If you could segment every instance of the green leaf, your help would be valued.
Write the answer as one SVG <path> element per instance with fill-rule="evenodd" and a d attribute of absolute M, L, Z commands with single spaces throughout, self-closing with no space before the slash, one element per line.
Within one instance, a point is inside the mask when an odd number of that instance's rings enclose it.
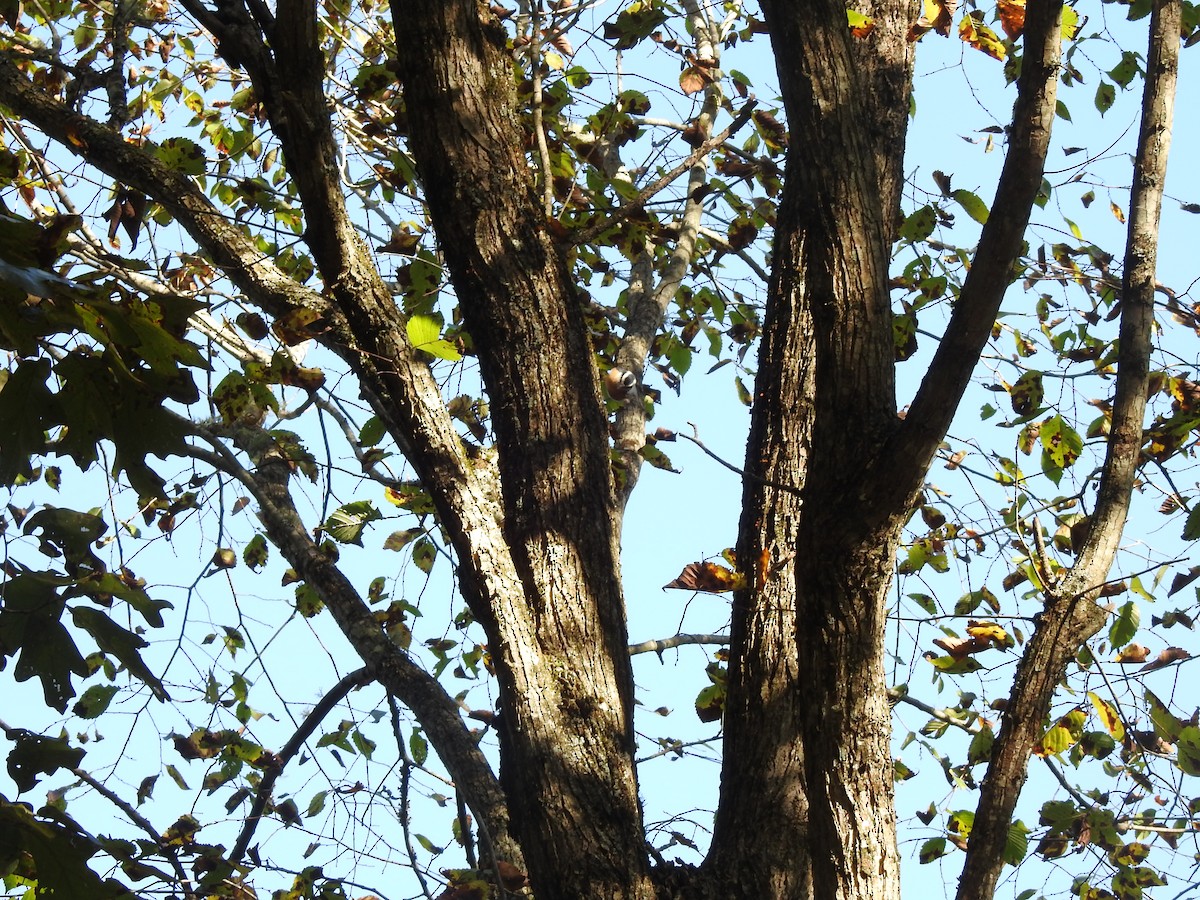
<path fill-rule="evenodd" d="M 256 533 L 247 544 L 243 551 L 243 562 L 254 571 L 258 571 L 267 564 L 269 556 L 269 547 L 264 536 Z"/>
<path fill-rule="evenodd" d="M 320 791 L 312 797 L 304 815 L 309 818 L 318 814 L 324 809 L 327 791 Z"/>
<path fill-rule="evenodd" d="M 19 652 L 20 656 L 13 670 L 15 681 L 22 682 L 36 676 L 41 681 L 45 702 L 60 712 L 65 712 L 69 699 L 75 696 L 71 675 L 87 676 L 89 669 L 68 631 L 60 620 L 66 605 L 56 591 L 55 583 L 63 583 L 64 579 L 51 580 L 47 574 L 25 571 L 0 583 L 0 661 Z"/>
<path fill-rule="evenodd" d="M 1024 859 L 1028 852 L 1028 839 L 1029 829 L 1019 819 L 1009 826 L 1003 857 L 1006 864 L 1016 866 Z"/>
<path fill-rule="evenodd" d="M 1102 116 L 1110 109 L 1115 101 L 1115 88 L 1110 84 L 1102 80 L 1097 89 L 1094 102 L 1096 107 Z"/>
<path fill-rule="evenodd" d="M 365 736 L 356 728 L 350 736 L 354 746 L 362 756 L 369 760 L 377 746 L 375 742 Z"/>
<path fill-rule="evenodd" d="M 133 896 L 127 889 L 112 879 L 102 879 L 88 867 L 87 862 L 100 848 L 96 842 L 80 838 L 88 833 L 63 812 L 56 811 L 53 819 L 38 817 L 23 803 L 10 803 L 0 796 L 0 844 L 7 858 L 27 853 L 31 860 L 37 882 L 36 889 L 30 889 L 27 896 L 66 898 L 87 898 L 91 900 L 116 900 Z"/>
<path fill-rule="evenodd" d="M 995 740 L 995 736 L 991 728 L 984 726 L 973 738 L 968 749 L 968 764 L 975 765 L 989 761 Z"/>
<path fill-rule="evenodd" d="M 926 205 L 906 216 L 899 233 L 901 238 L 915 243 L 925 240 L 930 237 L 935 229 L 937 218 L 934 206 Z"/>
<path fill-rule="evenodd" d="M 1159 737 L 1168 742 L 1173 743 L 1177 741 L 1184 728 L 1183 722 L 1170 711 L 1152 691 L 1146 689 L 1144 694 L 1151 722 L 1155 732 Z"/>
<path fill-rule="evenodd" d="M 359 434 L 359 441 L 362 446 L 367 447 L 371 447 L 377 445 L 383 438 L 386 434 L 386 429 L 382 421 L 377 416 L 372 416 L 362 427 Z"/>
<path fill-rule="evenodd" d="M 345 504 L 333 512 L 322 526 L 324 530 L 340 543 L 362 545 L 362 534 L 367 524 L 381 519 L 382 515 L 370 500 L 363 500 Z"/>
<path fill-rule="evenodd" d="M 104 712 L 119 689 L 116 685 L 93 685 L 84 691 L 80 698 L 74 705 L 72 710 L 74 714 L 86 719 L 94 719 Z"/>
<path fill-rule="evenodd" d="M 150 645 L 143 638 L 125 629 L 99 610 L 85 607 L 72 608 L 72 618 L 76 626 L 88 632 L 102 651 L 116 657 L 130 673 L 147 684 L 156 698 L 162 701 L 170 700 L 169 696 L 161 682 L 146 666 L 138 651 Z"/>
<path fill-rule="evenodd" d="M 919 862 L 922 864 L 928 864 L 948 854 L 946 837 L 935 837 L 925 841 L 921 847 L 919 853 Z"/>
<path fill-rule="evenodd" d="M 414 763 L 418 766 L 424 766 L 428 758 L 429 747 L 427 742 L 420 730 L 415 728 L 410 736 L 409 743 L 409 751 L 412 757 Z"/>
<path fill-rule="evenodd" d="M 56 400 L 46 385 L 52 371 L 50 361 L 46 359 L 32 360 L 21 360 L 0 389 L 0 421 L 4 422 L 4 427 L 0 429 L 0 484 L 12 486 L 19 476 L 24 476 L 31 472 L 30 458 L 44 451 L 46 444 L 46 431 L 57 417 L 53 412 L 58 408 Z"/>
<path fill-rule="evenodd" d="M 1196 503 L 1189 512 L 1186 520 L 1182 536 L 1184 540 L 1190 541 L 1200 539 L 1200 503 Z"/>
<path fill-rule="evenodd" d="M 409 339 L 414 348 L 428 353 L 438 358 L 453 362 L 461 360 L 461 354 L 453 344 L 441 338 L 441 320 L 438 316 L 419 314 L 409 317 L 406 328 Z"/>
<path fill-rule="evenodd" d="M 735 385 L 739 401 L 744 405 L 748 407 L 752 406 L 752 396 L 750 392 L 746 387 L 741 377 L 737 376 L 735 379 Z"/>
<path fill-rule="evenodd" d="M 1042 423 L 1039 433 L 1039 437 L 1043 448 L 1043 467 L 1045 468 L 1047 459 L 1052 467 L 1062 470 L 1070 467 L 1081 455 L 1083 448 L 1083 438 L 1057 413 Z"/>
<path fill-rule="evenodd" d="M 420 527 L 415 527 L 407 529 L 396 531 L 389 535 L 385 540 L 382 547 L 389 550 L 398 551 L 402 549 L 414 540 L 424 534 L 424 529 Z"/>
<path fill-rule="evenodd" d="M 9 729 L 5 735 L 14 745 L 7 758 L 7 771 L 20 792 L 31 790 L 38 782 L 37 774 L 52 774 L 62 768 L 73 769 L 78 767 L 85 754 L 84 749 L 71 747 L 65 734 L 55 738 L 46 737 L 23 729 Z"/>
<path fill-rule="evenodd" d="M 680 470 L 676 469 L 667 455 L 657 447 L 651 444 L 647 443 L 640 448 L 639 455 L 654 467 L 660 469 L 674 473 L 679 473 Z"/>
<path fill-rule="evenodd" d="M 170 168 L 187 175 L 198 176 L 205 174 L 207 165 L 205 151 L 195 142 L 185 137 L 170 137 L 157 146 L 156 151 L 158 158 Z"/>
<path fill-rule="evenodd" d="M 1121 61 L 1107 73 L 1113 81 L 1122 88 L 1128 88 L 1133 80 L 1141 71 L 1138 54 L 1130 51 L 1123 51 Z"/>
<path fill-rule="evenodd" d="M 443 852 L 444 848 L 436 845 L 428 838 L 425 835 L 417 833 L 414 837 L 423 849 L 434 855 L 439 855 Z"/>
<path fill-rule="evenodd" d="M 1195 776 L 1200 775 L 1200 728 L 1193 725 L 1187 725 L 1180 731 L 1177 743 L 1177 765 L 1186 775 Z"/>
<path fill-rule="evenodd" d="M 304 618 L 311 618 L 316 615 L 323 609 L 324 605 L 315 589 L 305 583 L 297 586 L 295 591 L 296 609 Z"/>
<path fill-rule="evenodd" d="M 981 224 L 986 224 L 989 216 L 989 209 L 982 199 L 972 192 L 961 189 L 952 191 L 952 196 L 962 207 L 972 219 Z"/>
<path fill-rule="evenodd" d="M 1122 647 L 1131 641 L 1138 629 L 1140 622 L 1140 612 L 1135 602 L 1129 601 L 1121 606 L 1109 629 L 1109 640 L 1114 649 Z"/>
<path fill-rule="evenodd" d="M 1009 389 L 1012 408 L 1015 413 L 1023 418 L 1033 415 L 1041 407 L 1044 397 L 1042 374 L 1040 371 L 1031 370 L 1023 373 Z"/>
<path fill-rule="evenodd" d="M 415 544 L 413 548 L 413 560 L 417 567 L 427 575 L 431 572 L 433 566 L 436 559 L 436 548 L 432 541 L 427 537 L 422 536 Z"/>

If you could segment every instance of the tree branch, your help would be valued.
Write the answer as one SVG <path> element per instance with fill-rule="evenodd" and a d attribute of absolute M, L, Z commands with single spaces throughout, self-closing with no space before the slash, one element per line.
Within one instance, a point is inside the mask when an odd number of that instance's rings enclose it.
<path fill-rule="evenodd" d="M 1093 601 L 1113 562 L 1126 519 L 1134 481 L 1140 463 L 1150 356 L 1159 217 L 1169 148 L 1181 28 L 1181 0 L 1155 0 L 1151 20 L 1141 124 L 1135 161 L 1122 298 L 1116 389 L 1110 435 L 1091 529 L 1074 567 L 1060 583 L 1047 589 L 1047 604 L 1018 667 L 1005 715 L 981 790 L 957 896 L 958 900 L 982 900 L 992 897 L 1000 874 L 1009 825 L 1026 774 L 1029 755 L 1040 734 L 1054 693 L 1080 645 L 1103 625 L 1107 615 Z M 1060 42 L 1055 29 L 1051 40 L 1056 49 Z"/>
<path fill-rule="evenodd" d="M 706 140 L 681 162 L 640 191 L 638 195 L 599 222 L 572 235 L 572 243 L 584 244 L 596 239 L 600 234 L 643 209 L 649 201 L 740 130 L 749 119 L 758 102 L 751 98 L 743 106 L 729 126 L 717 135 Z"/>
<path fill-rule="evenodd" d="M 990 333 L 1005 292 L 1013 277 L 1013 264 L 1019 254 L 1033 203 L 1040 187 L 1056 109 L 1056 94 L 1062 43 L 1060 22 L 1061 0 L 1030 0 L 1026 15 L 1022 67 L 1007 154 L 990 213 L 953 312 L 924 379 L 904 419 L 879 454 L 872 481 L 877 511 L 883 512 L 906 507 L 921 484 L 939 443 L 943 440 Z"/>
<path fill-rule="evenodd" d="M 298 514 L 287 487 L 289 471 L 286 463 L 272 455 L 269 442 L 247 429 L 241 435 L 241 443 L 257 445 L 250 452 L 259 467 L 251 474 L 215 433 L 200 433 L 214 446 L 216 453 L 192 446 L 190 454 L 237 478 L 259 503 L 259 516 L 271 541 L 306 582 L 314 588 L 374 678 L 403 702 L 420 722 L 437 753 L 478 818 L 487 823 L 498 856 L 520 866 L 521 853 L 509 830 L 509 816 L 503 793 L 487 761 L 460 717 L 458 706 L 434 678 L 418 666 L 409 655 L 390 641 L 347 577 L 313 541 Z"/>
<path fill-rule="evenodd" d="M 275 783 L 293 757 L 297 754 L 324 718 L 353 690 L 371 683 L 375 679 L 368 668 L 364 666 L 346 675 L 324 695 L 303 720 L 300 725 L 276 756 L 276 764 L 267 768 L 255 792 L 250 811 L 228 857 L 229 861 L 235 864 L 243 859 L 269 800 Z"/>
<path fill-rule="evenodd" d="M 644 269 L 636 273 L 628 294 L 628 318 L 614 362 L 619 371 L 633 373 L 640 388 L 650 350 L 661 328 L 669 305 L 676 295 L 693 259 L 704 211 L 703 187 L 707 182 L 710 149 L 696 158 L 688 170 L 686 193 L 674 248 L 656 286 L 651 276 L 654 250 L 647 245 L 634 269 Z M 640 452 L 645 445 L 647 414 L 641 390 L 635 390 L 624 401 L 615 416 L 614 446 L 621 459 L 623 476 L 619 489 L 621 512 L 636 486 L 643 462 Z M 688 0 L 687 8 L 698 57 L 717 64 L 719 43 L 713 40 L 711 25 L 693 0 Z M 692 124 L 701 140 L 699 150 L 712 143 L 712 129 L 721 97 L 720 87 L 715 82 L 706 86 L 704 100 Z M 731 134 L 746 121 L 755 103 L 751 99 L 726 131 Z M 650 197 L 644 192 L 632 203 L 645 202 Z"/>
<path fill-rule="evenodd" d="M 661 656 L 662 652 L 675 647 L 687 645 L 728 645 L 730 636 L 722 634 L 679 634 L 665 639 L 654 639 L 630 645 L 627 652 L 632 656 L 648 652 L 655 652 Z"/>

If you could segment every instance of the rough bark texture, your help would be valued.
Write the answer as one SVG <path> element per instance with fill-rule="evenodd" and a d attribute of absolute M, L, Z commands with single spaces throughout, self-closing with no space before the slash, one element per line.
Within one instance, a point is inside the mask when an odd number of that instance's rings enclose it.
<path fill-rule="evenodd" d="M 559 250 L 551 241 L 535 196 L 512 104 L 511 63 L 502 31 L 475 0 L 453 0 L 436 6 L 409 2 L 393 3 L 405 104 L 424 113 L 411 116 L 410 142 L 467 327 L 473 336 L 491 402 L 503 495 L 503 530 L 520 589 L 491 590 L 486 569 L 475 576 L 475 608 L 486 627 L 501 686 L 502 778 L 538 897 L 651 897 L 632 751 L 632 681 L 620 581 L 607 430 L 581 306 Z M 473 551 L 468 539 L 458 545 L 460 557 Z"/>
<path fill-rule="evenodd" d="M 892 807 L 888 712 L 881 659 L 883 597 L 890 577 L 895 531 L 868 533 L 862 527 L 860 474 L 896 422 L 887 274 L 889 232 L 881 200 L 880 165 L 895 179 L 903 147 L 881 139 L 887 128 L 871 132 L 842 3 L 765 4 L 792 138 L 776 233 L 775 254 L 756 383 L 738 555 L 754 586 L 736 596 L 721 802 L 710 867 L 738 896 L 883 898 L 898 896 L 898 864 Z"/>

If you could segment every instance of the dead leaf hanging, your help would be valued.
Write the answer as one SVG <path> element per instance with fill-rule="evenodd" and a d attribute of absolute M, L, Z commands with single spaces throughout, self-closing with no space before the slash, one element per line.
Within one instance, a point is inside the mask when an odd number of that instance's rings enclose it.
<path fill-rule="evenodd" d="M 665 585 L 663 589 L 676 589 L 715 593 L 737 590 L 746 586 L 745 576 L 737 572 L 715 563 L 708 561 L 688 563 L 677 578 Z"/>
<path fill-rule="evenodd" d="M 131 249 L 135 249 L 137 245 L 141 226 L 147 203 L 145 196 L 141 193 L 118 186 L 113 205 L 104 215 L 109 224 L 108 237 L 110 244 L 118 246 L 116 236 L 118 227 L 123 228 L 132 240 Z"/>

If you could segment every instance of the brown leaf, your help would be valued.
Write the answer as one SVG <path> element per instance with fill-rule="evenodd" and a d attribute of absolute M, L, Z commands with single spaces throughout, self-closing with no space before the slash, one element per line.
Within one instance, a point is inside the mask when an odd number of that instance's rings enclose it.
<path fill-rule="evenodd" d="M 1025 20 L 1025 0 L 997 0 L 997 13 L 1002 27 L 1007 37 L 1013 41 L 1017 40 L 1023 32 Z"/>
<path fill-rule="evenodd" d="M 947 638 L 937 638 L 932 641 L 934 645 L 944 650 L 956 660 L 961 660 L 973 654 L 990 648 L 990 640 L 979 640 L 975 638 Z"/>
<path fill-rule="evenodd" d="M 508 891 L 517 891 L 524 887 L 528 882 L 526 873 L 505 860 L 496 860 L 495 867 L 503 887 Z"/>
<path fill-rule="evenodd" d="M 1194 566 L 1185 573 L 1177 573 L 1174 577 L 1168 592 L 1168 597 L 1173 595 L 1200 577 L 1200 566 Z"/>
<path fill-rule="evenodd" d="M 680 87 L 687 96 L 702 91 L 707 84 L 711 82 L 711 77 L 698 66 L 690 66 L 682 71 L 679 79 Z"/>
<path fill-rule="evenodd" d="M 910 42 L 917 40 L 930 30 L 934 30 L 942 36 L 949 36 L 953 16 L 958 4 L 958 0 L 923 0 L 922 7 L 922 14 L 910 28 L 907 38 Z"/>
<path fill-rule="evenodd" d="M 1188 659 L 1192 656 L 1186 651 L 1181 648 L 1175 647 L 1168 647 L 1159 653 L 1155 659 L 1148 663 L 1138 670 L 1141 673 L 1153 671 L 1164 667 L 1173 662 Z"/>
<path fill-rule="evenodd" d="M 109 224 L 108 236 L 110 244 L 117 246 L 116 234 L 119 227 L 124 229 L 132 241 L 131 247 L 136 249 L 143 217 L 147 203 L 145 196 L 137 192 L 118 186 L 113 205 L 104 215 Z"/>
<path fill-rule="evenodd" d="M 1122 648 L 1114 660 L 1119 663 L 1144 663 L 1148 657 L 1149 653 L 1149 649 L 1143 645 L 1135 643 L 1131 643 Z"/>
<path fill-rule="evenodd" d="M 704 561 L 687 564 L 678 577 L 664 586 L 663 589 L 676 589 L 715 593 L 737 590 L 745 586 L 746 582 L 745 576 L 739 573 L 713 562 Z"/>

